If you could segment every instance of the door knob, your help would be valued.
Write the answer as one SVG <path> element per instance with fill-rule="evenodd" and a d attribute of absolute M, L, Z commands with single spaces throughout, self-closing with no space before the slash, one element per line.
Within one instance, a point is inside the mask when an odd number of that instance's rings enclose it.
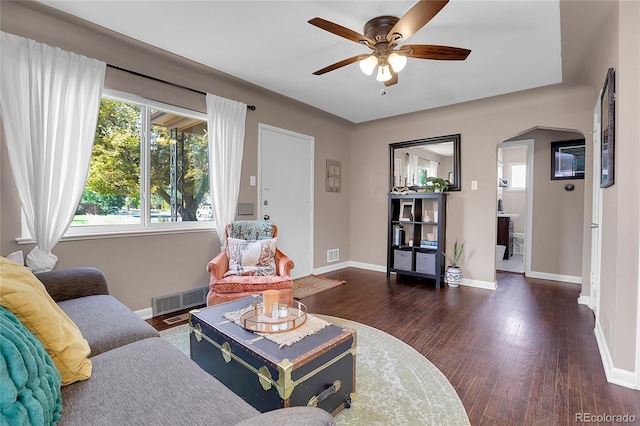
<path fill-rule="evenodd" d="M 266 214 L 263 216 L 264 221 L 265 220 L 269 220 L 270 218 L 270 216 Z"/>
<path fill-rule="evenodd" d="M 599 228 L 599 224 L 595 223 L 591 223 L 590 226 L 591 229 L 595 229 Z"/>

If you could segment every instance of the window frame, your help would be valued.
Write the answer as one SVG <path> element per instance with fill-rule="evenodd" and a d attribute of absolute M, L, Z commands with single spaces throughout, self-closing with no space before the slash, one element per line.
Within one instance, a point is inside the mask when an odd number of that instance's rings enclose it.
<path fill-rule="evenodd" d="M 209 231 L 215 231 L 215 221 L 198 221 L 176 222 L 152 223 L 150 216 L 150 137 L 151 133 L 150 110 L 154 109 L 185 116 L 185 117 L 208 121 L 207 114 L 200 112 L 156 101 L 136 95 L 116 90 L 104 88 L 101 98 L 134 104 L 141 108 L 140 114 L 147 118 L 142 121 L 140 147 L 140 178 L 141 182 L 140 195 L 140 213 L 141 221 L 137 224 L 99 225 L 69 226 L 61 241 L 104 238 L 122 237 L 140 235 L 155 235 L 171 233 L 179 233 Z M 36 243 L 28 229 L 24 213 L 21 209 L 21 236 L 15 240 L 20 244 Z"/>

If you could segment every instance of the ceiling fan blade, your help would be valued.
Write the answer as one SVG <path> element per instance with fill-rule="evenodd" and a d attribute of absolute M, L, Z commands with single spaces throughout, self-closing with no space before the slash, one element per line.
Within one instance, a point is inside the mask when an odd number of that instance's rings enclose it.
<path fill-rule="evenodd" d="M 438 60 L 465 60 L 472 50 L 447 46 L 431 45 L 403 45 L 401 50 L 410 49 L 414 51 L 406 55 L 407 57 L 412 58 Z"/>
<path fill-rule="evenodd" d="M 321 69 L 313 73 L 315 75 L 321 75 L 323 74 L 351 64 L 356 62 L 364 55 L 358 55 L 353 57 L 345 59 L 341 61 Z"/>
<path fill-rule="evenodd" d="M 387 40 L 390 42 L 395 40 L 396 38 L 395 34 L 399 34 L 402 36 L 402 40 L 406 40 L 430 21 L 448 2 L 448 0 L 420 0 L 417 4 L 412 7 L 394 26 L 387 35 Z"/>
<path fill-rule="evenodd" d="M 363 35 L 352 30 L 321 18 L 316 17 L 308 21 L 308 23 L 349 40 L 361 44 L 365 41 L 367 45 L 373 46 L 375 42 Z"/>
<path fill-rule="evenodd" d="M 391 75 L 391 79 L 384 81 L 384 85 L 387 87 L 394 85 L 398 83 L 398 73 L 394 72 L 391 68 L 390 71 Z"/>

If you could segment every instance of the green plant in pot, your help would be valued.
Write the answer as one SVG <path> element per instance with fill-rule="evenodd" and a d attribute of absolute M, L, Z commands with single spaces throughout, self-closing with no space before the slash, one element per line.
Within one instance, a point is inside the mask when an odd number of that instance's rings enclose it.
<path fill-rule="evenodd" d="M 459 245 L 457 240 L 456 240 L 453 251 L 453 255 L 449 256 L 445 251 L 443 254 L 449 262 L 450 265 L 447 269 L 445 273 L 445 279 L 447 283 L 450 287 L 458 287 L 462 279 L 462 272 L 458 266 L 458 263 L 463 252 L 464 247 L 464 243 Z"/>
<path fill-rule="evenodd" d="M 447 190 L 448 186 L 448 182 L 445 180 L 441 178 L 433 177 L 427 177 L 426 180 L 427 188 L 433 190 L 433 192 L 442 192 Z"/>

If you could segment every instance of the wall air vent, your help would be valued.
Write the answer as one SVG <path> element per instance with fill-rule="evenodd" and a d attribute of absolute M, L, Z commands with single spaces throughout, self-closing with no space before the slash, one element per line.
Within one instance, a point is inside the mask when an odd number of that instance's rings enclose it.
<path fill-rule="evenodd" d="M 192 307 L 204 305 L 206 304 L 206 297 L 210 286 L 205 286 L 200 288 L 158 297 L 154 297 L 151 299 L 152 307 L 152 316 L 154 317 L 181 310 Z"/>

